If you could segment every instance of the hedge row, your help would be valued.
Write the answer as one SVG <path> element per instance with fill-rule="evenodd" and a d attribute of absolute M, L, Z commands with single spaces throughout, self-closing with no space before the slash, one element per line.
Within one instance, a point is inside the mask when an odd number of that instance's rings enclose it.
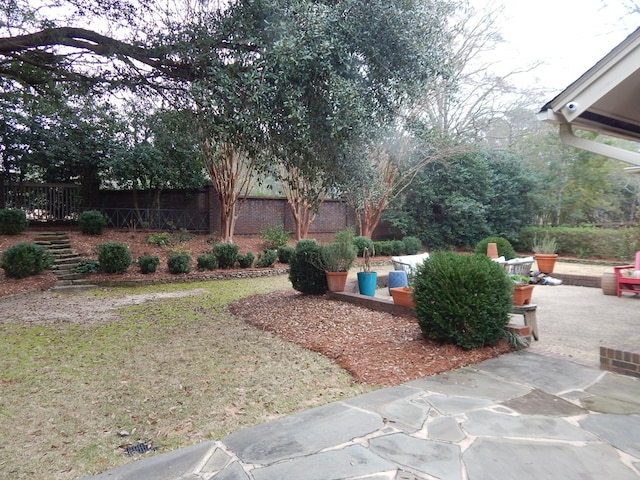
<path fill-rule="evenodd" d="M 640 251 L 640 227 L 615 229 L 610 229 L 591 227 L 525 227 L 520 231 L 517 241 L 513 242 L 514 249 L 523 252 L 532 251 L 532 245 L 535 237 L 541 238 L 547 233 L 556 239 L 558 244 L 558 254 L 564 256 L 621 261 L 627 261 L 633 258 L 636 251 Z"/>

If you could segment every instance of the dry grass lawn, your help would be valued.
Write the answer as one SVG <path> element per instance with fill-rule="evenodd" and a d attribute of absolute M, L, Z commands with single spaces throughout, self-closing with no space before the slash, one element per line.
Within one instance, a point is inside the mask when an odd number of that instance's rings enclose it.
<path fill-rule="evenodd" d="M 26 321 L 17 321 L 7 314 L 0 325 L 0 478 L 38 480 L 73 479 L 103 471 L 133 460 L 124 454 L 125 446 L 149 441 L 162 452 L 222 436 L 237 429 L 366 391 L 373 387 L 355 384 L 351 377 L 331 360 L 249 325 L 229 313 L 225 305 L 241 297 L 290 287 L 286 276 L 257 279 L 164 285 L 135 288 L 100 289 L 73 295 L 77 318 L 55 316 L 56 302 L 70 302 L 71 297 L 50 292 L 0 299 L 0 311 L 26 313 Z"/>

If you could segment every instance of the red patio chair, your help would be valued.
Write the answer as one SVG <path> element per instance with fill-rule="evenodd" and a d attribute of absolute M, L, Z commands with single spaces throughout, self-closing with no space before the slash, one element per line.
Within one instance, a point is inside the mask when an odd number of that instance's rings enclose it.
<path fill-rule="evenodd" d="M 619 298 L 622 292 L 634 293 L 636 295 L 640 295 L 640 251 L 637 251 L 635 257 L 635 265 L 614 266 L 614 270 L 616 281 L 616 293 Z"/>

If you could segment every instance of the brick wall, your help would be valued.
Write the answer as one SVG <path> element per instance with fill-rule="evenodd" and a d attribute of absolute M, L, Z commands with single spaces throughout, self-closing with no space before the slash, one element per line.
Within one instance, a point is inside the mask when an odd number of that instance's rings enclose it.
<path fill-rule="evenodd" d="M 612 347 L 600 346 L 600 363 L 601 369 L 640 378 L 640 348 Z"/>

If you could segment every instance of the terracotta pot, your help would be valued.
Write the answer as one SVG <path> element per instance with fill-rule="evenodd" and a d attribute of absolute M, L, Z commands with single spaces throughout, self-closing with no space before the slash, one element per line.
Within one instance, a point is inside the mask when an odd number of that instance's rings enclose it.
<path fill-rule="evenodd" d="M 492 259 L 498 258 L 498 254 L 497 245 L 496 243 L 488 243 L 487 246 L 487 256 Z"/>
<path fill-rule="evenodd" d="M 538 253 L 534 255 L 537 265 L 539 271 L 546 274 L 549 274 L 553 273 L 554 266 L 557 258 L 559 254 L 538 254 Z"/>
<path fill-rule="evenodd" d="M 413 300 L 413 293 L 411 289 L 407 287 L 395 287 L 389 289 L 391 293 L 393 300 L 394 304 L 407 306 L 410 307 L 415 307 L 415 304 Z"/>
<path fill-rule="evenodd" d="M 604 295 L 616 295 L 616 278 L 614 272 L 604 272 L 601 279 L 601 288 Z"/>
<path fill-rule="evenodd" d="M 531 304 L 530 303 L 532 295 L 532 291 L 535 285 L 525 284 L 520 285 L 518 284 L 514 286 L 513 297 L 513 305 L 519 306 Z"/>
<path fill-rule="evenodd" d="M 345 271 L 341 272 L 334 272 L 326 271 L 327 287 L 330 292 L 340 292 L 344 291 L 347 279 L 348 272 Z"/>

